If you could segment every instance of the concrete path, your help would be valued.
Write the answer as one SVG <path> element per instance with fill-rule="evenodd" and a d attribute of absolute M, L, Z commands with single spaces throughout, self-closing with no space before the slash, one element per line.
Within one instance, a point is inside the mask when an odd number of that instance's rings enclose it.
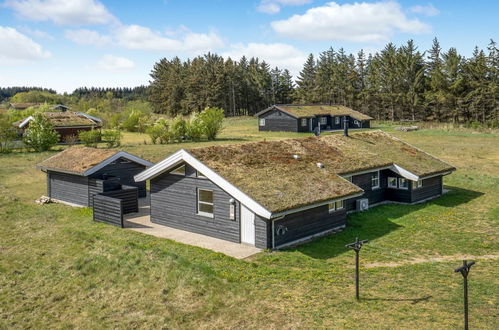
<path fill-rule="evenodd" d="M 150 222 L 150 210 L 148 198 L 141 198 L 139 201 L 139 212 L 125 215 L 124 220 L 125 228 L 146 234 L 152 235 L 157 237 L 170 239 L 182 243 L 200 247 L 216 251 L 238 259 L 243 259 L 262 251 L 262 250 L 252 246 L 235 243 L 199 234 L 164 226 Z"/>

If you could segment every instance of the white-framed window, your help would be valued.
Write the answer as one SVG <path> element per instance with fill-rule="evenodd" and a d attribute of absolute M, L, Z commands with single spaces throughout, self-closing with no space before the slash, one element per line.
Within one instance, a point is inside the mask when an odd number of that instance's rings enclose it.
<path fill-rule="evenodd" d="M 202 189 L 198 188 L 197 191 L 197 213 L 200 215 L 212 218 L 214 217 L 214 213 L 213 211 L 214 207 L 213 198 L 213 191 L 211 190 Z"/>
<path fill-rule="evenodd" d="M 341 124 L 340 123 L 341 118 L 338 116 L 336 117 L 335 118 L 335 124 L 337 125 Z"/>
<path fill-rule="evenodd" d="M 302 118 L 301 121 L 301 126 L 307 126 L 307 118 Z"/>
<path fill-rule="evenodd" d="M 352 183 L 353 183 L 353 176 L 349 176 L 345 178 L 347 180 Z"/>
<path fill-rule="evenodd" d="M 399 178 L 399 189 L 402 189 L 407 190 L 408 188 L 408 180 L 404 178 Z"/>
<path fill-rule="evenodd" d="M 320 124 L 322 125 L 326 125 L 327 123 L 327 117 L 320 117 Z"/>
<path fill-rule="evenodd" d="M 261 118 L 259 121 L 259 125 L 261 126 L 265 126 L 265 118 Z"/>
<path fill-rule="evenodd" d="M 335 212 L 336 211 L 340 210 L 344 208 L 344 204 L 343 200 L 339 200 L 341 201 L 332 202 L 328 203 L 328 212 L 331 213 Z"/>
<path fill-rule="evenodd" d="M 420 179 L 420 180 L 414 182 L 414 187 L 418 189 L 423 187 L 423 180 Z"/>
<path fill-rule="evenodd" d="M 376 189 L 380 188 L 380 172 L 378 171 L 374 172 L 373 171 L 372 179 L 372 189 Z"/>
<path fill-rule="evenodd" d="M 185 165 L 183 165 L 181 166 L 176 168 L 169 173 L 171 174 L 185 176 Z"/>
<path fill-rule="evenodd" d="M 200 172 L 196 170 L 196 177 L 202 179 L 207 179 L 207 177 L 205 176 Z"/>
<path fill-rule="evenodd" d="M 388 177 L 387 182 L 388 180 L 388 188 L 397 188 L 397 183 L 398 179 L 395 177 Z"/>

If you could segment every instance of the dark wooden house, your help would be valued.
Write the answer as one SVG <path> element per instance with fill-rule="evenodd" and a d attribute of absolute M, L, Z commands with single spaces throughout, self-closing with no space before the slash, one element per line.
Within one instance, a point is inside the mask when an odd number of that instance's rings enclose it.
<path fill-rule="evenodd" d="M 153 163 L 125 152 L 109 149 L 101 149 L 82 147 L 71 147 L 49 158 L 36 166 L 47 174 L 47 196 L 54 200 L 64 202 L 71 205 L 92 206 L 92 198 L 95 194 L 113 190 L 119 185 L 124 185 L 137 187 L 139 197 L 146 197 L 146 187 L 144 182 L 135 182 L 134 176 L 143 171 Z"/>
<path fill-rule="evenodd" d="M 258 118 L 258 126 L 260 131 L 281 131 L 304 132 L 313 132 L 317 130 L 338 130 L 343 129 L 345 124 L 350 128 L 370 128 L 370 122 L 373 118 L 347 107 L 338 105 L 274 105 L 254 115 Z"/>
<path fill-rule="evenodd" d="M 102 121 L 98 118 L 79 112 L 61 111 L 63 112 L 44 112 L 43 114 L 53 126 L 54 130 L 60 135 L 60 142 L 65 142 L 69 136 L 78 136 L 79 132 L 83 131 L 87 131 L 95 129 L 100 129 L 102 125 Z M 33 119 L 32 115 L 22 120 L 18 121 L 12 124 L 19 130 L 19 134 L 22 135 L 29 126 L 29 124 Z"/>
<path fill-rule="evenodd" d="M 381 131 L 356 132 L 348 136 L 336 135 L 234 145 L 223 145 L 179 151 L 136 176 L 138 182 L 150 180 L 151 221 L 158 224 L 198 233 L 234 242 L 253 245 L 259 248 L 279 248 L 338 230 L 346 226 L 347 211 L 362 211 L 382 202 L 416 203 L 442 195 L 442 177 L 454 171 L 454 167 Z"/>

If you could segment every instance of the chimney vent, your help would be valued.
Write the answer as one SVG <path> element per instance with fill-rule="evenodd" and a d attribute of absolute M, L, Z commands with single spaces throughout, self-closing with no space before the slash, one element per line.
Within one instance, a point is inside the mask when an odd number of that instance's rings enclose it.
<path fill-rule="evenodd" d="M 320 168 L 324 168 L 324 164 L 319 162 L 315 164 L 318 166 L 316 167 Z"/>
<path fill-rule="evenodd" d="M 344 132 L 344 136 L 348 137 L 348 124 L 349 122 L 346 116 L 344 116 L 343 119 Z"/>
<path fill-rule="evenodd" d="M 299 155 L 295 154 L 293 156 L 294 159 L 299 159 L 300 158 Z"/>

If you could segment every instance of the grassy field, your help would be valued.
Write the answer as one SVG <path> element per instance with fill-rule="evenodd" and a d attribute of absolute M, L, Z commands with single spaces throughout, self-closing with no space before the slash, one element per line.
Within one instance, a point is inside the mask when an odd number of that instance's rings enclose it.
<path fill-rule="evenodd" d="M 467 130 L 432 129 L 403 134 L 384 124 L 380 128 L 455 165 L 459 170 L 444 179 L 450 192 L 435 201 L 413 206 L 389 205 L 376 207 L 366 212 L 349 215 L 347 230 L 299 247 L 277 252 L 264 252 L 246 260 L 237 260 L 218 253 L 93 222 L 90 209 L 77 209 L 55 204 L 37 206 L 32 201 L 45 192 L 45 176 L 34 168 L 35 164 L 54 153 L 16 153 L 0 156 L 0 329 L 25 328 L 251 328 L 414 328 L 431 329 L 457 328 L 462 326 L 462 278 L 452 270 L 460 265 L 462 256 L 472 256 L 477 262 L 470 274 L 470 321 L 473 328 L 492 329 L 498 327 L 499 302 L 498 245 L 499 195 L 499 133 L 477 133 Z M 225 131 L 216 143 L 240 143 L 257 140 L 304 136 L 309 134 L 257 133 L 255 118 L 229 119 Z M 211 144 L 207 142 L 195 144 L 150 145 L 146 135 L 126 133 L 122 149 L 156 161 L 179 149 Z M 362 251 L 361 302 L 354 302 L 353 253 L 343 247 L 357 236 L 372 240 Z"/>

